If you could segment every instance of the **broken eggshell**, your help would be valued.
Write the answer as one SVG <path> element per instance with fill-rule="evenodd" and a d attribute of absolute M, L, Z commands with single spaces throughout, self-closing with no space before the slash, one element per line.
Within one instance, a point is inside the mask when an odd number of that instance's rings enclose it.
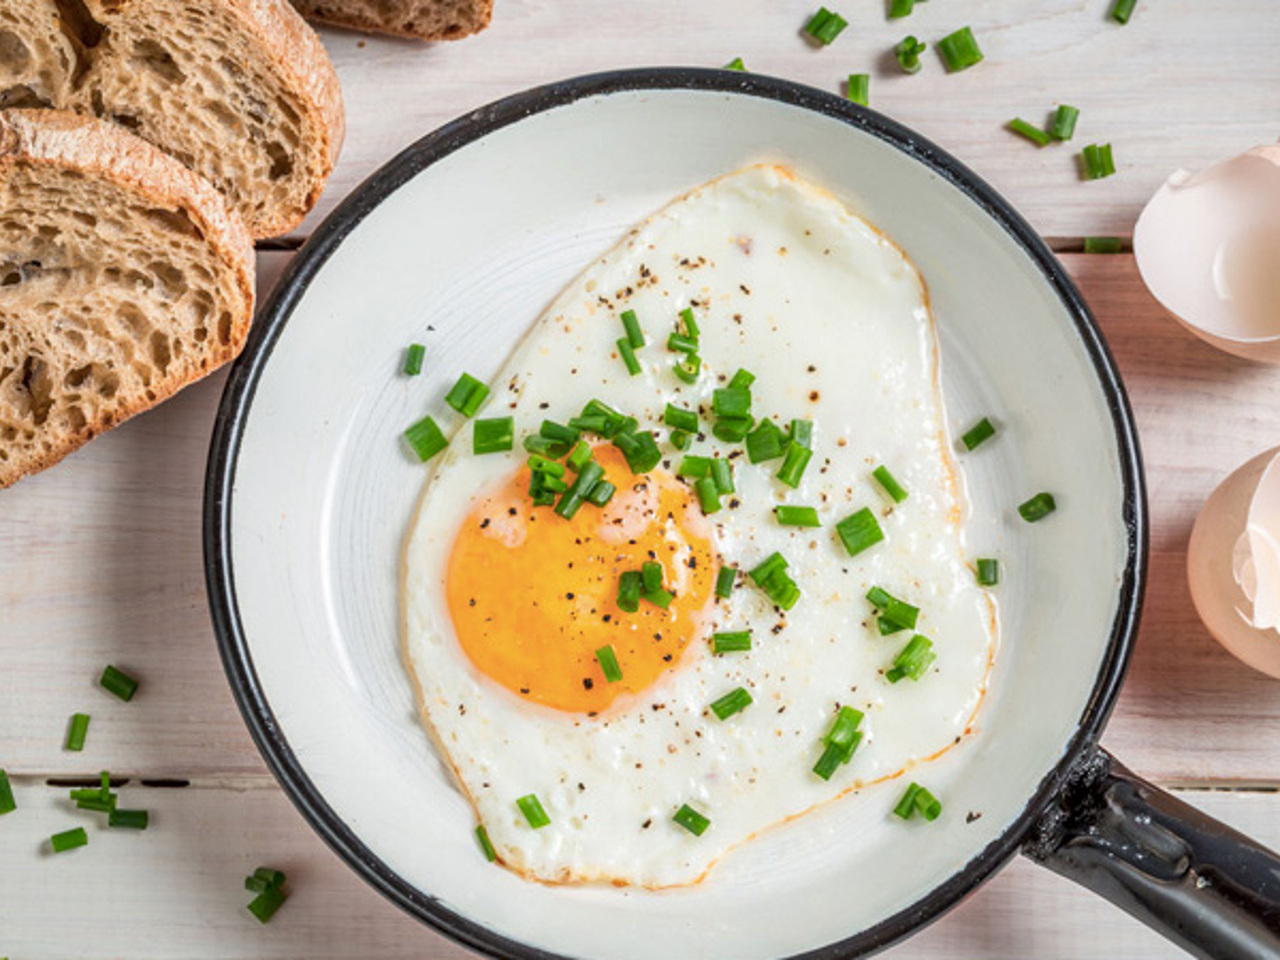
<path fill-rule="evenodd" d="M 1134 229 L 1134 255 L 1143 280 L 1156 299 L 1193 333 L 1220 349 L 1250 359 L 1280 364 L 1280 143 L 1255 148 L 1193 176 L 1183 169 L 1173 174 L 1146 205 Z"/>
<path fill-rule="evenodd" d="M 1193 604 L 1208 630 L 1226 649 L 1249 666 L 1280 679 L 1280 547 L 1280 447 L 1251 459 L 1222 482 L 1205 502 L 1193 528 L 1188 553 L 1188 577 Z"/>

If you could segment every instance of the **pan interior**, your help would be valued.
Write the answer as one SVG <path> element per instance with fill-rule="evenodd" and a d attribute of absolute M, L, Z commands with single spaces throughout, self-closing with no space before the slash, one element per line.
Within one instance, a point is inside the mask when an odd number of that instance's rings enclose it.
<path fill-rule="evenodd" d="M 574 100 L 528 116 L 447 153 L 394 191 L 356 225 L 311 278 L 260 371 L 234 468 L 229 545 L 234 591 L 248 655 L 283 742 L 321 799 L 384 867 L 441 907 L 505 938 L 565 956 L 751 958 L 793 955 L 845 940 L 920 901 L 1004 833 L 1058 760 L 1079 723 L 1107 657 L 1128 555 L 1122 461 L 1109 402 L 1072 312 L 1023 246 L 948 176 L 866 129 L 783 100 L 710 90 L 622 90 Z M 423 467 L 406 458 L 397 436 L 464 369 L 484 379 L 495 372 L 523 331 L 571 278 L 636 222 L 684 190 L 742 165 L 761 160 L 783 162 L 841 196 L 907 250 L 928 283 L 939 326 L 948 417 L 956 434 L 984 414 L 1001 425 L 999 440 L 963 458 L 972 510 L 970 554 L 1001 557 L 1006 577 L 998 590 L 1003 642 L 977 739 L 929 768 L 928 781 L 947 809 L 934 824 L 900 824 L 888 816 L 901 783 L 868 790 L 867 802 L 837 803 L 762 836 L 733 854 L 698 888 L 664 892 L 537 886 L 484 862 L 474 843 L 472 816 L 420 728 L 398 648 L 397 564 L 402 537 L 420 491 Z M 1034 527 L 1019 519 L 1015 506 L 1042 489 L 1058 497 L 1058 513 Z M 422 378 L 397 377 L 403 347 L 426 333 L 430 359 Z"/>

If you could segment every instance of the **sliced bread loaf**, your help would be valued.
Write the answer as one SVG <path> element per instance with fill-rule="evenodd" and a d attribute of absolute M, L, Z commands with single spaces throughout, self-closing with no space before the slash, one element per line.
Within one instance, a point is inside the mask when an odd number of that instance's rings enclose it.
<path fill-rule="evenodd" d="M 168 156 L 116 125 L 66 112 L 40 109 L 0 111 L 0 488 L 51 465 L 99 433 L 162 400 L 233 357 L 242 347 L 252 317 L 254 266 L 252 241 L 240 218 L 211 185 Z"/>
<path fill-rule="evenodd" d="M 254 237 L 276 236 L 293 228 L 315 203 L 335 162 L 345 130 L 338 79 L 318 37 L 285 0 L 0 0 L 0 108 L 45 106 L 111 119 L 166 151 L 209 180 L 237 208 Z"/>
<path fill-rule="evenodd" d="M 395 34 L 427 40 L 454 40 L 461 39 L 485 29 L 492 19 L 493 0 L 293 0 L 294 5 L 307 17 L 332 24 L 361 30 Z"/>

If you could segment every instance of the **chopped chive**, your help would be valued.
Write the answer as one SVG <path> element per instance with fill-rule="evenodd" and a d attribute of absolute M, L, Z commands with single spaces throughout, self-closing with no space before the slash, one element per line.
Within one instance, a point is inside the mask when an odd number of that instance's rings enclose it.
<path fill-rule="evenodd" d="M 983 60 L 983 56 L 969 27 L 965 26 L 940 40 L 937 46 L 949 72 L 956 72 L 972 67 Z"/>
<path fill-rule="evenodd" d="M 777 474 L 777 478 L 792 488 L 797 487 L 812 456 L 812 450 L 797 444 L 791 444 L 787 448 L 782 465 Z"/>
<path fill-rule="evenodd" d="M 260 923 L 265 924 L 269 922 L 288 897 L 283 888 L 276 887 L 265 890 L 259 894 L 248 904 L 247 908 Z"/>
<path fill-rule="evenodd" d="M 712 638 L 712 653 L 719 654 L 734 652 L 749 651 L 752 647 L 752 637 L 750 629 L 742 631 L 736 631 L 713 633 Z"/>
<path fill-rule="evenodd" d="M 685 332 L 688 336 L 696 340 L 700 335 L 700 329 L 698 324 L 692 307 L 687 307 L 680 311 L 679 315 L 684 324 Z"/>
<path fill-rule="evenodd" d="M 917 682 L 937 657 L 932 648 L 932 641 L 920 634 L 915 634 L 894 659 L 892 666 L 885 674 L 887 680 L 891 683 L 896 683 L 905 677 Z"/>
<path fill-rule="evenodd" d="M 996 429 L 989 419 L 984 417 L 963 434 L 961 439 L 967 450 L 971 451 L 996 434 Z"/>
<path fill-rule="evenodd" d="M 846 86 L 846 95 L 848 100 L 863 106 L 869 106 L 869 74 L 862 73 L 860 74 L 850 74 L 847 79 Z"/>
<path fill-rule="evenodd" d="M 551 823 L 550 819 L 536 795 L 530 794 L 520 798 L 515 802 L 532 828 L 539 829 Z"/>
<path fill-rule="evenodd" d="M 683 451 L 688 449 L 691 443 L 692 437 L 688 432 L 682 430 L 674 429 L 670 431 L 669 438 L 672 445 L 677 449 Z"/>
<path fill-rule="evenodd" d="M 788 567 L 788 563 L 780 553 L 776 551 L 750 571 L 749 575 L 758 585 L 763 586 L 775 573 L 783 571 Z"/>
<path fill-rule="evenodd" d="M 695 810 L 687 804 L 683 804 L 673 817 L 673 821 L 691 833 L 695 836 L 701 836 L 710 824 L 710 819 Z"/>
<path fill-rule="evenodd" d="M 90 715 L 77 713 L 72 716 L 65 744 L 66 750 L 79 752 L 83 750 L 90 721 Z"/>
<path fill-rule="evenodd" d="M 891 19 L 901 18 L 910 15 L 913 11 L 915 0 L 891 0 L 888 16 Z"/>
<path fill-rule="evenodd" d="M 572 427 L 564 425 L 548 419 L 543 419 L 539 429 L 539 435 L 548 440 L 571 446 L 579 441 L 581 432 Z"/>
<path fill-rule="evenodd" d="M 569 444 L 558 441 L 553 441 L 541 436 L 532 434 L 524 437 L 522 445 L 527 452 L 541 455 L 554 459 L 561 457 L 569 452 Z"/>
<path fill-rule="evenodd" d="M 894 598 L 884 590 L 877 586 L 873 586 L 866 595 L 866 599 L 879 609 L 884 609 Z"/>
<path fill-rule="evenodd" d="M 896 503 L 900 503 L 909 497 L 908 491 L 902 487 L 886 466 L 880 465 L 873 472 L 873 476 L 888 496 Z"/>
<path fill-rule="evenodd" d="M 112 794 L 106 799 L 97 796 L 76 800 L 76 808 L 80 810 L 105 813 L 109 814 L 115 811 L 118 800 L 118 795 Z"/>
<path fill-rule="evenodd" d="M 587 502 L 598 507 L 603 507 L 611 500 L 616 491 L 615 485 L 608 481 L 601 479 L 594 484 L 588 492 L 585 498 Z"/>
<path fill-rule="evenodd" d="M 704 477 L 697 480 L 694 485 L 702 511 L 708 515 L 713 514 L 721 509 L 720 494 L 714 479 L 710 477 Z"/>
<path fill-rule="evenodd" d="M 729 70 L 742 71 L 746 70 L 743 59 L 740 57 L 735 57 L 734 59 L 725 65 L 723 69 Z"/>
<path fill-rule="evenodd" d="M 139 685 L 138 681 L 109 664 L 105 669 L 100 680 L 100 685 L 105 689 L 122 700 L 127 701 L 131 700 Z"/>
<path fill-rule="evenodd" d="M 643 590 L 647 592 L 657 590 L 663 586 L 663 570 L 661 564 L 655 561 L 646 561 L 642 564 L 641 573 Z"/>
<path fill-rule="evenodd" d="M 691 433 L 697 433 L 699 426 L 698 416 L 696 412 L 680 408 L 668 403 L 665 408 L 663 420 L 664 424 L 673 428 Z"/>
<path fill-rule="evenodd" d="M 813 773 L 825 781 L 830 779 L 840 765 L 847 763 L 852 757 L 854 751 L 861 742 L 863 735 L 858 732 L 850 745 L 843 745 L 835 743 L 830 743 L 825 746 L 822 754 L 813 768 Z"/>
<path fill-rule="evenodd" d="M 688 353 L 683 360 L 679 360 L 672 366 L 677 377 L 686 384 L 693 384 L 697 381 L 701 368 L 701 359 L 697 353 Z"/>
<path fill-rule="evenodd" d="M 713 411 L 717 417 L 741 417 L 748 416 L 750 412 L 752 397 L 749 389 L 745 387 L 726 387 L 713 390 Z"/>
<path fill-rule="evenodd" d="M 50 839 L 53 852 L 58 853 L 87 845 L 89 841 L 86 831 L 82 826 L 53 835 Z"/>
<path fill-rule="evenodd" d="M 620 315 L 630 347 L 637 349 L 644 347 L 646 342 L 636 314 L 633 310 L 628 309 Z"/>
<path fill-rule="evenodd" d="M 562 495 L 555 507 L 555 512 L 566 519 L 572 519 L 580 508 L 590 490 L 604 475 L 604 469 L 597 463 L 593 461 L 586 465 L 566 491 Z"/>
<path fill-rule="evenodd" d="M 144 830 L 148 828 L 149 822 L 149 813 L 145 810 L 126 810 L 119 809 L 109 812 L 108 827 Z"/>
<path fill-rule="evenodd" d="M 811 36 L 822 45 L 830 45 L 847 26 L 847 21 L 837 13 L 830 11 L 822 6 L 817 13 L 809 20 L 804 29 Z"/>
<path fill-rule="evenodd" d="M 630 376 L 635 376 L 641 373 L 641 365 L 635 353 L 634 349 L 626 337 L 622 337 L 616 341 L 617 348 L 627 370 Z"/>
<path fill-rule="evenodd" d="M 748 389 L 755 381 L 757 376 L 745 369 L 739 368 L 729 382 L 728 387 L 732 389 Z"/>
<path fill-rule="evenodd" d="M 859 726 L 865 716 L 863 712 L 847 705 L 841 707 L 832 723 L 831 727 L 823 738 L 823 743 L 828 744 L 848 745 L 852 743 Z"/>
<path fill-rule="evenodd" d="M 244 882 L 245 889 L 250 892 L 258 893 L 268 890 L 284 888 L 286 877 L 283 871 L 266 867 L 257 867 L 253 874 L 247 877 Z"/>
<path fill-rule="evenodd" d="M 416 376 L 421 373 L 426 350 L 424 345 L 417 343 L 412 343 L 406 350 L 403 369 L 404 374 L 410 376 Z"/>
<path fill-rule="evenodd" d="M 879 620 L 882 636 L 904 629 L 913 629 L 917 623 L 919 611 L 917 607 L 893 596 L 879 587 L 873 587 L 865 596 L 878 610 L 880 615 Z"/>
<path fill-rule="evenodd" d="M 514 422 L 511 416 L 502 418 L 480 419 L 475 420 L 473 426 L 473 453 L 478 455 L 499 452 L 510 451 L 514 444 Z"/>
<path fill-rule="evenodd" d="M 1037 522 L 1052 513 L 1056 508 L 1055 498 L 1049 492 L 1041 492 L 1019 505 L 1018 512 L 1026 522 L 1031 523 Z"/>
<path fill-rule="evenodd" d="M 894 47 L 895 56 L 901 68 L 905 73 L 912 74 L 918 73 L 921 69 L 920 56 L 928 46 L 914 36 L 908 35 Z"/>
<path fill-rule="evenodd" d="M 1084 252 L 1088 254 L 1113 254 L 1120 253 L 1122 249 L 1122 242 L 1120 238 L 1114 237 L 1085 237 L 1084 242 Z"/>
<path fill-rule="evenodd" d="M 626 571 L 619 576 L 619 587 L 616 601 L 619 608 L 627 612 L 633 613 L 638 611 L 640 597 L 643 589 L 641 572 L 637 571 Z"/>
<path fill-rule="evenodd" d="M 999 560 L 990 558 L 981 558 L 976 561 L 976 582 L 982 586 L 996 586 L 999 582 Z"/>
<path fill-rule="evenodd" d="M 688 455 L 683 457 L 677 469 L 677 476 L 693 479 L 700 479 L 711 475 L 712 458 L 694 455 Z"/>
<path fill-rule="evenodd" d="M 1054 118 L 1050 128 L 1050 132 L 1053 138 L 1060 141 L 1069 141 L 1073 137 L 1079 114 L 1079 109 L 1066 104 L 1060 104 L 1057 108 Z"/>
<path fill-rule="evenodd" d="M 653 590 L 648 590 L 642 593 L 642 599 L 655 605 L 664 610 L 669 608 L 674 599 L 674 594 L 660 587 Z"/>
<path fill-rule="evenodd" d="M 632 473 L 637 475 L 649 472 L 657 466 L 663 457 L 652 432 L 620 433 L 613 438 L 614 445 L 622 451 Z"/>
<path fill-rule="evenodd" d="M 907 788 L 893 811 L 895 815 L 903 819 L 909 819 L 917 812 L 921 813 L 927 821 L 933 821 L 937 819 L 941 812 L 942 807 L 940 801 L 925 788 L 913 782 Z"/>
<path fill-rule="evenodd" d="M 0 816 L 16 810 L 17 806 L 7 772 L 0 768 Z"/>
<path fill-rule="evenodd" d="M 738 687 L 711 703 L 710 708 L 719 720 L 723 721 L 743 710 L 754 701 L 751 695 L 744 687 Z"/>
<path fill-rule="evenodd" d="M 754 423 L 753 419 L 750 415 L 733 417 L 720 417 L 713 426 L 712 433 L 716 438 L 729 443 L 736 443 L 748 435 Z"/>
<path fill-rule="evenodd" d="M 463 373 L 454 386 L 446 395 L 445 402 L 456 411 L 467 417 L 473 416 L 489 396 L 490 392 L 489 387 L 469 374 Z"/>
<path fill-rule="evenodd" d="M 668 350 L 675 352 L 680 352 L 689 355 L 695 354 L 699 347 L 699 342 L 697 338 L 677 332 L 673 332 L 669 336 L 667 343 Z"/>
<path fill-rule="evenodd" d="M 1136 6 L 1137 0 L 1116 0 L 1111 13 L 1111 18 L 1122 24 L 1127 24 Z"/>
<path fill-rule="evenodd" d="M 548 476 L 559 478 L 564 476 L 566 472 L 565 465 L 555 460 L 550 460 L 538 454 L 532 454 L 526 459 L 531 471 Z M 480 423 L 487 421 L 476 421 Z"/>
<path fill-rule="evenodd" d="M 840 709 L 829 730 L 822 739 L 824 751 L 812 771 L 823 780 L 829 780 L 839 766 L 849 762 L 854 752 L 863 739 L 863 734 L 857 729 L 865 714 L 851 707 L 845 706 Z"/>
<path fill-rule="evenodd" d="M 484 825 L 480 824 L 475 829 L 475 835 L 482 851 L 487 861 L 492 862 L 496 861 L 497 855 Z"/>
<path fill-rule="evenodd" d="M 763 418 L 745 438 L 747 455 L 751 464 L 763 462 L 783 456 L 787 446 L 786 438 L 780 428 L 773 421 Z"/>
<path fill-rule="evenodd" d="M 1007 124 L 1011 130 L 1042 147 L 1048 145 L 1051 139 L 1050 134 L 1027 121 L 1020 118 L 1015 118 Z"/>
<path fill-rule="evenodd" d="M 587 463 L 591 461 L 593 454 L 590 445 L 584 441 L 579 440 L 567 457 L 566 465 L 576 473 L 579 473 Z"/>
<path fill-rule="evenodd" d="M 423 463 L 429 460 L 448 446 L 448 441 L 444 436 L 434 419 L 430 416 L 426 416 L 404 431 L 404 437 L 410 446 Z"/>
<path fill-rule="evenodd" d="M 711 478 L 715 483 L 718 494 L 725 495 L 736 492 L 733 478 L 732 465 L 726 458 L 714 458 L 711 463 Z"/>
<path fill-rule="evenodd" d="M 884 539 L 884 534 L 870 508 L 865 507 L 836 524 L 836 531 L 850 556 L 855 556 Z"/>
<path fill-rule="evenodd" d="M 607 436 L 610 422 L 609 418 L 603 415 L 581 416 L 570 418 L 568 428 L 581 432 L 591 432 Z"/>
<path fill-rule="evenodd" d="M 913 782 L 906 789 L 893 811 L 895 815 L 903 819 L 909 819 L 915 811 L 915 797 L 917 792 L 921 789 L 918 784 Z"/>
<path fill-rule="evenodd" d="M 787 526 L 820 527 L 821 525 L 816 508 L 806 506 L 776 505 L 775 510 L 775 516 L 778 523 Z"/>
<path fill-rule="evenodd" d="M 596 650 L 595 655 L 607 682 L 611 683 L 618 682 L 624 678 L 612 646 L 607 645 Z"/>
<path fill-rule="evenodd" d="M 718 573 L 715 588 L 715 594 L 722 598 L 730 598 L 736 582 L 737 569 L 723 565 Z"/>
<path fill-rule="evenodd" d="M 793 419 L 790 428 L 790 434 L 789 438 L 790 442 L 808 448 L 812 448 L 812 439 L 813 425 L 812 421 L 800 419 Z"/>
<path fill-rule="evenodd" d="M 1081 155 L 1083 161 L 1085 178 L 1091 180 L 1100 179 L 1113 175 L 1116 171 L 1113 158 L 1111 144 L 1092 144 L 1083 148 Z"/>

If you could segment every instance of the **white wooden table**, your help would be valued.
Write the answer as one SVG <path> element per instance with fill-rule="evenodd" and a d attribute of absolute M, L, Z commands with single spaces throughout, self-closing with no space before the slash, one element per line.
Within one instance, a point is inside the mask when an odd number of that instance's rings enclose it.
<path fill-rule="evenodd" d="M 344 80 L 349 130 L 344 155 L 320 208 L 297 235 L 260 254 L 261 287 L 266 290 L 306 232 L 366 175 L 422 134 L 469 109 L 540 82 L 601 69 L 652 64 L 719 65 L 741 55 L 749 67 L 838 92 L 849 72 L 872 72 L 871 104 L 950 149 L 1007 196 L 1062 255 L 1099 318 L 1120 363 L 1138 418 L 1151 487 L 1152 559 L 1146 611 L 1135 661 L 1104 743 L 1134 768 L 1271 846 L 1280 844 L 1280 685 L 1248 670 L 1215 646 L 1194 614 L 1183 575 L 1188 534 L 1202 499 L 1235 466 L 1280 441 L 1280 372 L 1219 354 L 1182 332 L 1146 293 L 1129 257 L 1077 254 L 1084 235 L 1128 235 L 1144 201 L 1173 168 L 1197 168 L 1280 134 L 1280 5 L 1271 0 L 1143 0 L 1127 28 L 1105 19 L 1111 0 L 952 0 L 922 3 L 909 21 L 886 22 L 882 0 L 834 0 L 852 24 L 830 49 L 814 50 L 797 33 L 817 4 L 794 0 L 500 0 L 492 29 L 462 44 L 429 46 L 329 32 L 323 35 Z M 12 776 L 21 810 L 0 820 L 0 958 L 141 957 L 449 958 L 470 956 L 381 900 L 332 855 L 285 799 L 259 758 L 235 710 L 219 663 L 205 605 L 200 532 L 202 481 L 208 438 L 223 378 L 217 375 L 87 447 L 57 468 L 0 494 L 0 763 Z M 1015 862 L 956 911 L 890 955 L 900 958 L 1167 958 L 1179 952 L 1114 908 L 1029 863 Z M 53 857 L 42 840 L 87 819 L 72 813 L 63 783 L 105 769 L 124 779 L 124 804 L 152 810 L 152 829 L 136 835 L 90 827 L 89 848 Z M 1001 128 L 1015 114 L 1038 122 L 1059 99 L 1082 108 L 1076 143 L 1113 142 L 1119 174 L 1105 181 L 1081 183 L 1072 148 L 1036 149 Z M 909 31 L 930 42 L 966 23 L 973 27 L 987 61 L 966 73 L 947 77 L 931 51 L 914 78 L 885 71 L 885 51 Z M 246 913 L 242 876 L 264 862 L 288 870 L 294 895 L 269 927 Z M 95 682 L 109 661 L 138 674 L 144 685 L 132 704 L 114 701 Z M 69 716 L 79 710 L 93 715 L 86 751 L 61 749 Z"/>

